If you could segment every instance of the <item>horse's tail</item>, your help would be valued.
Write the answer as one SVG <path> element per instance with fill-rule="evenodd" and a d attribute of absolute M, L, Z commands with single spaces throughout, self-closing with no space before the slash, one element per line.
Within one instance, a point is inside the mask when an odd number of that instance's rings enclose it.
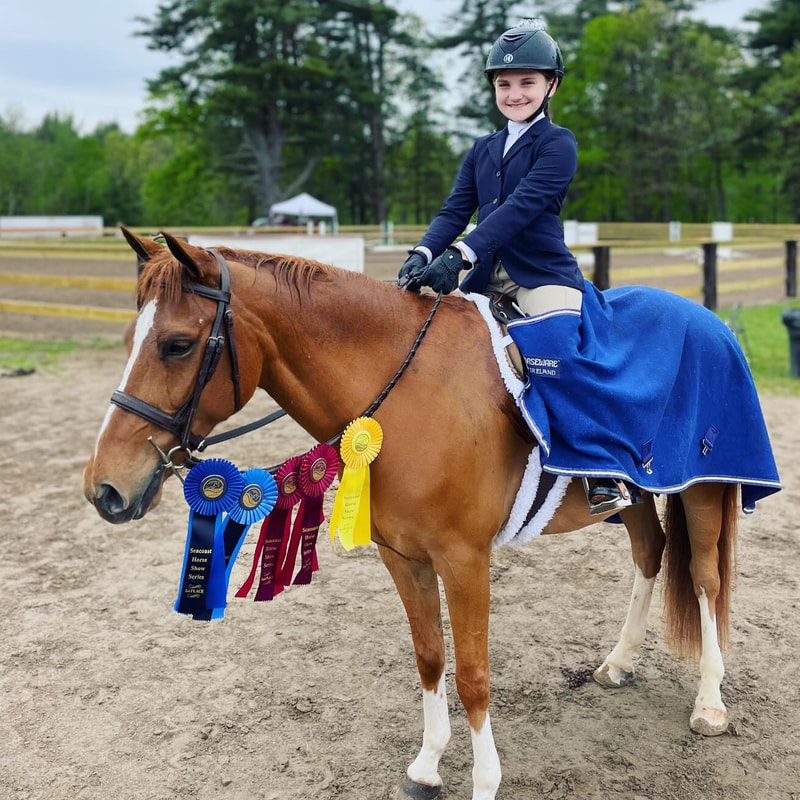
<path fill-rule="evenodd" d="M 684 506 L 679 494 L 668 495 L 665 521 L 666 547 L 664 585 L 666 636 L 670 648 L 679 655 L 694 657 L 699 657 L 701 645 L 700 612 L 690 569 L 691 549 Z M 737 484 L 730 484 L 725 487 L 721 502 L 722 512 L 718 550 L 720 587 L 716 602 L 716 623 L 720 647 L 726 647 L 728 639 L 731 588 L 735 567 L 735 561 L 739 498 L 739 488 Z"/>

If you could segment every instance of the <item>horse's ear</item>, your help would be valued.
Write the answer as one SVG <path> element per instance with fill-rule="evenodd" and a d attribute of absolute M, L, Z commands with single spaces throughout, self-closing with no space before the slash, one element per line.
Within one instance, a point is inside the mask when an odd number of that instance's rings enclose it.
<path fill-rule="evenodd" d="M 192 277 L 196 280 L 200 279 L 202 272 L 199 256 L 205 255 L 205 251 L 181 241 L 173 236 L 162 231 L 160 235 L 164 238 L 168 248 L 174 257 L 182 264 L 186 267 Z"/>
<path fill-rule="evenodd" d="M 127 241 L 136 254 L 137 258 L 137 263 L 140 273 L 144 264 L 148 262 L 152 256 L 156 254 L 162 247 L 151 240 L 140 237 L 135 234 L 124 226 L 120 225 L 120 230 Z"/>

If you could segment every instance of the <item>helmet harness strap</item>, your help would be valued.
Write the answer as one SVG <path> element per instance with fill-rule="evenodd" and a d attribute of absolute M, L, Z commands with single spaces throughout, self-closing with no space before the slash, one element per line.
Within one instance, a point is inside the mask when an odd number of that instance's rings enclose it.
<path fill-rule="evenodd" d="M 547 90 L 542 102 L 537 110 L 524 121 L 528 124 L 535 119 L 541 112 L 546 112 L 554 85 L 557 78 L 554 78 Z"/>

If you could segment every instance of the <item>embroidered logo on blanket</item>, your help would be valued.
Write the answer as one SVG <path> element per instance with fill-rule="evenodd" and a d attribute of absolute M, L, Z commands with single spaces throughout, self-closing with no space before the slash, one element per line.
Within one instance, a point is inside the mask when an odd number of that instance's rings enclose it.
<path fill-rule="evenodd" d="M 526 356 L 525 361 L 526 367 L 529 374 L 543 377 L 556 378 L 561 378 L 561 359 L 554 358 L 536 357 Z"/>

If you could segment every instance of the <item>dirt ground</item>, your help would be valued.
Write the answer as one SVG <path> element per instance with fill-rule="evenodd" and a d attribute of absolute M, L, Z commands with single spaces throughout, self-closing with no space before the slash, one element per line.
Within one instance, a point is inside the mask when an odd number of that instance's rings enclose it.
<path fill-rule="evenodd" d="M 111 393 L 124 367 L 125 354 L 120 346 L 105 351 L 80 351 L 55 368 L 24 377 L 0 377 L 3 556 L 0 571 L 5 608 L 0 623 L 0 700 L 4 725 L 0 745 L 0 797 L 12 799 L 283 800 L 390 799 L 421 742 L 421 696 L 402 606 L 374 548 L 337 555 L 323 530 L 319 551 L 320 568 L 310 586 L 290 588 L 271 603 L 231 600 L 224 620 L 202 624 L 172 612 L 183 555 L 187 513 L 177 480 L 169 480 L 160 506 L 142 520 L 118 527 L 103 522 L 81 496 L 81 474 Z M 723 695 L 733 718 L 728 735 L 702 739 L 687 729 L 698 675 L 697 665 L 675 661 L 664 648 L 659 608 L 653 607 L 636 685 L 616 693 L 585 679 L 616 641 L 633 579 L 627 538 L 619 526 L 607 525 L 495 552 L 492 570 L 492 721 L 504 772 L 499 798 L 613 800 L 798 800 L 800 794 L 800 709 L 798 598 L 799 535 L 796 522 L 800 400 L 765 396 L 764 407 L 786 489 L 742 521 L 732 630 Z M 243 467 L 268 466 L 307 449 L 313 443 L 292 421 L 285 420 L 213 452 Z M 441 763 L 445 798 L 470 798 L 471 755 L 468 728 L 450 672 L 448 683 L 454 737 Z M 242 583 L 254 548 L 254 527 L 234 569 L 232 585 Z M 240 421 L 267 413 L 272 403 L 263 395 L 241 411 Z"/>

